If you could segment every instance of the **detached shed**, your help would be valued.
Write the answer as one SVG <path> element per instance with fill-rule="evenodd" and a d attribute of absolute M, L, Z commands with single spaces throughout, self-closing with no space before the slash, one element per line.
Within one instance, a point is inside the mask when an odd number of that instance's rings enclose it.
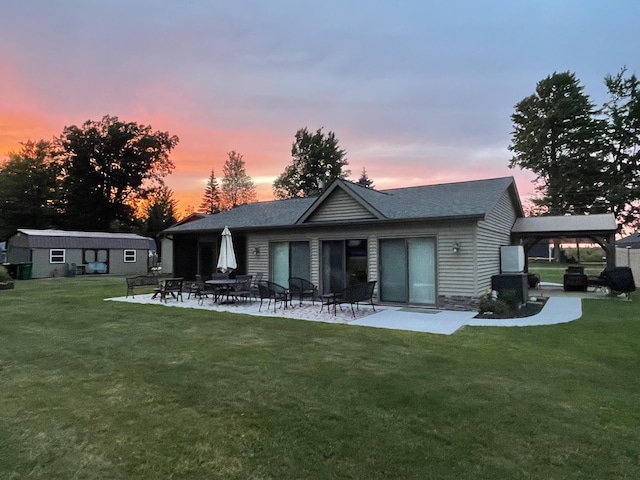
<path fill-rule="evenodd" d="M 7 242 L 7 262 L 11 264 L 32 263 L 32 278 L 41 278 L 66 275 L 70 272 L 77 274 L 104 274 L 133 275 L 144 274 L 148 272 L 150 256 L 155 255 L 156 247 L 154 239 L 128 233 L 115 233 L 51 230 L 19 229 Z"/>

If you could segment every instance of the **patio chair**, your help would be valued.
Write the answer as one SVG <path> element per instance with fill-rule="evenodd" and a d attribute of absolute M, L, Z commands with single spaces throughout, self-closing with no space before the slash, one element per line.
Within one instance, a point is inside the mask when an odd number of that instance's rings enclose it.
<path fill-rule="evenodd" d="M 189 284 L 188 289 L 188 298 L 189 300 L 192 294 L 194 297 L 199 298 L 203 289 L 204 283 L 200 274 L 196 274 L 195 281 Z"/>
<path fill-rule="evenodd" d="M 161 282 L 160 286 L 154 290 L 153 299 L 159 294 L 160 296 L 160 300 L 165 302 L 166 304 L 168 296 L 174 298 L 177 300 L 183 301 L 182 293 L 183 283 L 183 278 L 168 278 Z"/>
<path fill-rule="evenodd" d="M 358 310 L 359 303 L 369 302 L 375 312 L 375 307 L 373 301 L 373 295 L 376 283 L 376 281 L 370 281 L 353 285 L 332 294 L 323 296 L 323 308 L 326 304 L 330 312 L 330 307 L 333 306 L 334 316 L 336 315 L 336 308 L 344 304 L 350 304 L 353 316 L 355 317 L 354 304 Z"/>
<path fill-rule="evenodd" d="M 252 296 L 251 287 L 252 275 L 236 275 L 236 281 L 233 287 L 233 291 L 231 293 L 235 299 L 239 301 L 241 298 L 245 302 Z"/>
<path fill-rule="evenodd" d="M 263 281 L 264 276 L 264 272 L 259 272 L 254 276 L 253 275 L 252 280 L 251 287 L 252 297 L 257 300 L 258 299 L 260 294 L 259 293 L 258 284 Z"/>
<path fill-rule="evenodd" d="M 213 299 L 216 303 L 221 296 L 228 295 L 229 291 L 229 286 L 212 286 L 212 292 L 214 299 Z M 229 278 L 229 273 L 213 272 L 211 278 L 212 281 L 218 279 L 220 280 Z"/>
<path fill-rule="evenodd" d="M 200 274 L 197 274 L 195 281 L 189 285 L 188 294 L 188 300 L 192 294 L 198 299 L 198 303 L 201 304 L 203 303 L 205 298 L 208 298 L 209 294 L 216 296 L 215 295 L 215 290 L 210 286 L 206 284 L 203 278 Z"/>
<path fill-rule="evenodd" d="M 268 299 L 269 302 L 268 307 L 269 309 L 272 299 L 274 303 L 274 313 L 276 310 L 278 301 L 280 301 L 286 309 L 287 304 L 290 300 L 291 296 L 288 290 L 284 287 L 278 284 L 268 281 L 261 281 L 258 285 L 260 300 L 260 304 L 259 311 L 260 311 L 264 300 Z"/>
<path fill-rule="evenodd" d="M 289 280 L 289 290 L 292 297 L 299 298 L 300 305 L 302 304 L 303 298 L 312 298 L 312 304 L 315 304 L 315 300 L 318 296 L 318 290 L 316 286 L 307 280 L 299 277 L 290 277 Z"/>

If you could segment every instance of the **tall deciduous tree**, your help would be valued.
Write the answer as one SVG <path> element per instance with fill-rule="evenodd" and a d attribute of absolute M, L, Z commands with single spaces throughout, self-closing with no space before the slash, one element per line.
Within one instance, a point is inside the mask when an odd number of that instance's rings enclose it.
<path fill-rule="evenodd" d="M 61 165 L 53 156 L 50 143 L 40 139 L 36 142 L 28 141 L 21 144 L 22 148 L 16 152 L 10 152 L 8 160 L 0 167 L 0 238 L 5 238 L 15 232 L 19 228 L 49 228 L 61 226 L 58 208 Z"/>
<path fill-rule="evenodd" d="M 601 211 L 604 207 L 605 188 L 603 174 L 603 122 L 595 118 L 594 106 L 572 72 L 556 73 L 538 82 L 535 93 L 519 102 L 512 117 L 514 128 L 510 150 L 514 153 L 509 166 L 529 169 L 537 175 L 538 189 L 549 214 L 556 215 Z"/>
<path fill-rule="evenodd" d="M 351 173 L 344 169 L 348 164 L 345 150 L 339 148 L 334 132 L 329 132 L 326 136 L 320 128 L 314 133 L 310 133 L 306 127 L 296 132 L 291 151 L 292 160 L 285 170 L 273 183 L 273 189 L 275 197 L 281 199 L 316 195 L 322 192 L 330 182 L 338 178 L 345 178 Z"/>
<path fill-rule="evenodd" d="M 80 127 L 74 126 L 66 127 L 56 142 L 60 153 L 64 158 L 64 198 L 69 227 L 90 230 L 108 230 L 112 222 L 133 223 L 133 203 L 139 198 L 143 198 L 160 185 L 162 178 L 170 173 L 174 166 L 168 155 L 178 142 L 178 138 L 166 132 L 152 131 L 151 127 L 133 122 L 121 122 L 117 117 L 105 116 L 99 121 L 87 121 Z"/>
<path fill-rule="evenodd" d="M 205 190 L 200 208 L 201 213 L 214 214 L 220 212 L 220 189 L 213 169 L 212 169 L 206 185 Z"/>
<path fill-rule="evenodd" d="M 237 206 L 253 202 L 255 202 L 257 197 L 255 187 L 251 177 L 247 175 L 243 156 L 235 151 L 228 152 L 228 157 L 223 167 L 223 177 L 221 182 L 220 201 L 220 210 L 228 210 Z"/>
<path fill-rule="evenodd" d="M 616 215 L 618 222 L 631 230 L 637 229 L 640 219 L 640 83 L 635 74 L 627 76 L 624 67 L 618 74 L 605 76 L 605 81 L 609 94 L 609 101 L 605 103 L 602 111 L 607 120 L 606 145 L 608 199 L 611 209 Z"/>

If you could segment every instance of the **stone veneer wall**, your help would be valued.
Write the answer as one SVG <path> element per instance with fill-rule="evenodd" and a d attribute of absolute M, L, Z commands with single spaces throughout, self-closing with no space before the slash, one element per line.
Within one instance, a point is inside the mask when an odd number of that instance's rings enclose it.
<path fill-rule="evenodd" d="M 439 295 L 437 301 L 437 308 L 443 310 L 466 311 L 477 311 L 479 304 L 479 298 L 475 297 L 461 296 L 451 296 Z"/>

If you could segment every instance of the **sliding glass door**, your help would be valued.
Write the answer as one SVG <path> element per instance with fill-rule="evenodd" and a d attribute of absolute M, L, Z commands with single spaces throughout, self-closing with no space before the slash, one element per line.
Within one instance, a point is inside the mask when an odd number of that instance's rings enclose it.
<path fill-rule="evenodd" d="M 288 287 L 290 277 L 299 277 L 304 279 L 310 281 L 310 257 L 309 242 L 275 242 L 270 244 L 270 250 L 271 280 L 276 283 L 285 287 Z"/>
<path fill-rule="evenodd" d="M 351 239 L 349 240 L 334 240 L 322 242 L 322 258 L 321 262 L 322 270 L 322 289 L 323 293 L 327 293 L 339 291 L 348 286 L 360 283 L 366 282 L 368 278 L 367 265 L 368 260 L 367 253 L 367 239 Z"/>
<path fill-rule="evenodd" d="M 436 300 L 435 239 L 429 238 L 408 238 L 406 239 L 389 239 L 380 241 L 380 288 L 381 300 L 385 302 L 422 304 L 434 304 Z"/>

